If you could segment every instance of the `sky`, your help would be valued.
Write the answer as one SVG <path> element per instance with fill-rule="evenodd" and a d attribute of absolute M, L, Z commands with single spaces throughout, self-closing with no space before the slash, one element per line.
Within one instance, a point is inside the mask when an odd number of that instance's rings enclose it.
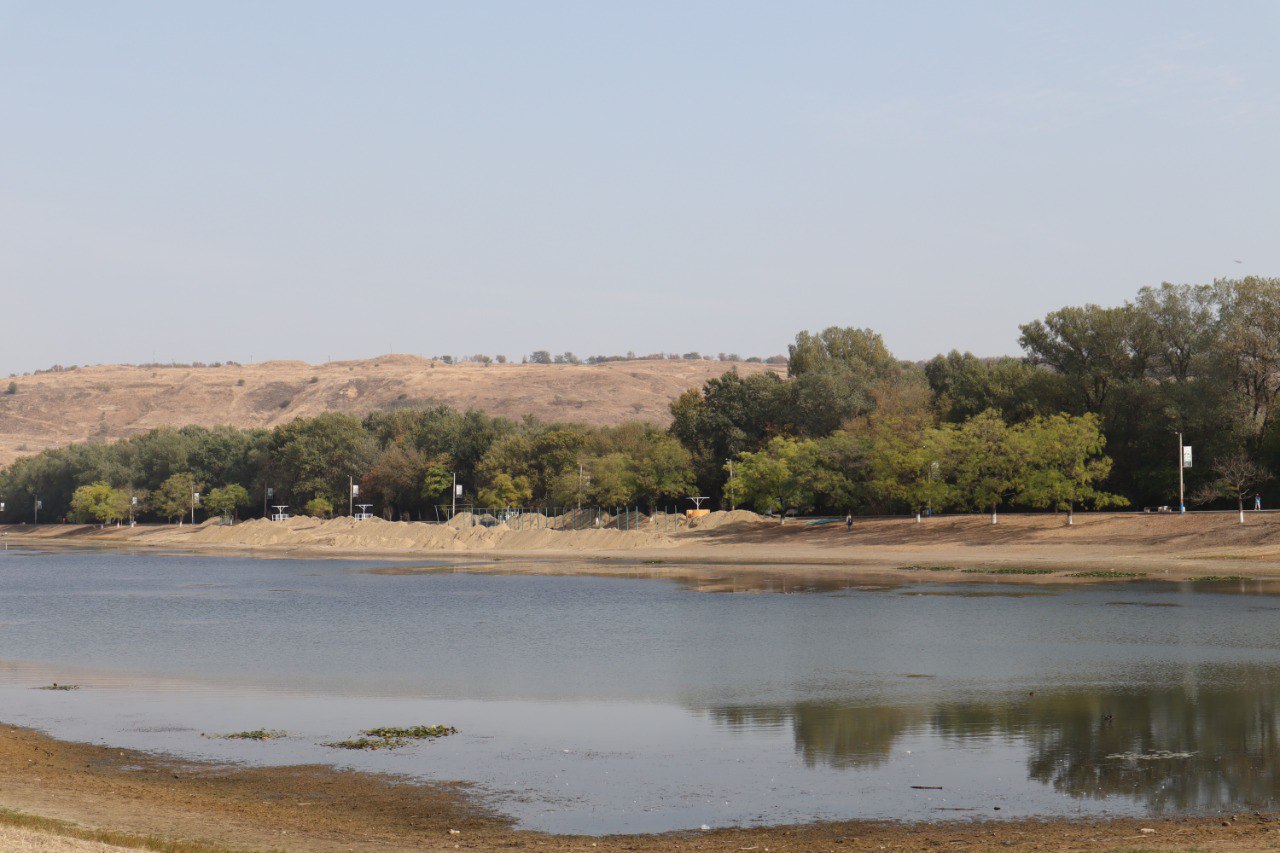
<path fill-rule="evenodd" d="M 748 0 L 373 2 L 0 1 L 0 372 L 23 372 L 59 363 L 358 358 L 391 352 L 433 355 L 722 351 L 764 356 L 782 352 L 800 329 L 873 327 L 899 357 L 919 359 L 955 348 L 987 356 L 1018 352 L 1018 326 L 1067 304 L 1119 304 L 1145 285 L 1280 273 L 1280 5 L 1273 2 L 752 2 Z"/>

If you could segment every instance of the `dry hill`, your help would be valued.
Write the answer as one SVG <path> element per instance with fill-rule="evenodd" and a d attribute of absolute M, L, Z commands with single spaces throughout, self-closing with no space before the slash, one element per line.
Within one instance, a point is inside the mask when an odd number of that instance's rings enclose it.
<path fill-rule="evenodd" d="M 43 449 L 91 439 L 113 440 L 159 426 L 230 424 L 239 427 L 270 427 L 297 417 L 337 410 L 362 415 L 373 410 L 416 405 L 443 404 L 517 418 L 529 413 L 544 420 L 575 420 L 602 426 L 636 418 L 663 424 L 669 423 L 668 403 L 682 392 L 732 368 L 744 374 L 782 369 L 758 363 L 680 360 L 637 360 L 596 365 L 444 364 L 413 356 L 395 355 L 372 359 L 311 365 L 297 360 L 214 367 L 150 367 L 103 365 L 18 377 L 16 394 L 0 394 L 0 466 Z"/>

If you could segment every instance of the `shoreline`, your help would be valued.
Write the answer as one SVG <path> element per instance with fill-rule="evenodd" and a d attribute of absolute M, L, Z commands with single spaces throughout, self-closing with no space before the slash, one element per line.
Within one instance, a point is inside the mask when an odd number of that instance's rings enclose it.
<path fill-rule="evenodd" d="M 313 766 L 251 767 L 200 762 L 111 747 L 56 740 L 32 729 L 0 724 L 0 827 L 17 827 L 44 839 L 73 838 L 131 848 L 212 853 L 225 850 L 451 850 L 455 849 L 626 850 L 864 850 L 933 848 L 1046 850 L 1130 848 L 1137 842 L 1169 850 L 1213 844 L 1214 849 L 1245 850 L 1275 844 L 1280 838 L 1280 817 L 1261 814 L 1161 818 L 972 820 L 907 823 L 859 820 L 762 827 L 722 828 L 648 835 L 588 836 L 551 835 L 514 828 L 507 819 L 473 803 L 464 784 L 411 782 L 391 776 Z"/>
<path fill-rule="evenodd" d="M 757 589 L 792 583 L 832 588 L 857 584 L 944 583 L 1003 583 L 1045 585 L 1122 582 L 1135 580 L 1181 582 L 1217 577 L 1280 586 L 1280 513 L 1259 513 L 1240 526 L 1234 513 L 1185 516 L 1081 512 L 1072 527 L 1052 515 L 1005 516 L 994 526 L 987 516 L 942 516 L 918 524 L 908 519 L 859 519 L 849 531 L 841 523 L 815 527 L 755 521 L 668 533 L 655 530 L 514 531 L 406 522 L 294 519 L 282 524 L 252 520 L 235 525 L 145 525 L 117 528 L 88 525 L 0 526 L 0 538 L 16 546 L 129 550 L 152 553 L 266 558 L 379 560 L 406 565 L 384 571 L 395 573 L 454 571 L 641 577 L 682 581 L 697 586 Z"/>

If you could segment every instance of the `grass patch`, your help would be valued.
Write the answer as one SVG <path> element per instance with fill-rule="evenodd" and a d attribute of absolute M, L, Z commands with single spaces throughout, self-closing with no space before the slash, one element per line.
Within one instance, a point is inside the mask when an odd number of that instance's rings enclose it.
<path fill-rule="evenodd" d="M 67 821 L 33 815 L 7 809 L 0 809 L 0 824 L 16 828 L 48 833 L 64 837 L 128 848 L 155 851 L 159 853 L 225 853 L 231 849 L 223 846 L 190 841 L 170 841 L 154 836 L 136 835 L 124 832 L 92 830 Z"/>
<path fill-rule="evenodd" d="M 657 559 L 652 560 L 643 560 L 641 564 L 648 565 L 658 565 L 665 564 L 666 560 Z"/>
<path fill-rule="evenodd" d="M 1048 569 L 1032 568 L 1004 567 L 1002 568 L 972 568 L 960 570 L 964 573 L 975 574 L 1008 575 L 1042 575 L 1051 574 L 1054 572 Z"/>
<path fill-rule="evenodd" d="M 393 749 L 405 746 L 410 741 L 403 739 L 393 739 L 370 737 L 360 737 L 340 741 L 328 742 L 320 744 L 327 747 L 352 750 L 368 750 Z"/>
<path fill-rule="evenodd" d="M 51 684 L 38 687 L 35 689 L 55 691 L 71 691 L 80 689 L 79 685 L 71 684 L 63 684 L 53 683 Z"/>
<path fill-rule="evenodd" d="M 1134 579 L 1148 576 L 1146 572 L 1117 571 L 1105 570 L 1093 570 L 1095 571 L 1078 572 L 1067 575 L 1067 577 L 1076 578 L 1119 579 Z"/>
<path fill-rule="evenodd" d="M 946 565 L 934 565 L 915 564 L 911 565 L 901 566 L 897 570 L 908 571 L 927 571 L 931 572 L 958 571 L 958 567 Z"/>
<path fill-rule="evenodd" d="M 1208 575 L 1204 576 L 1198 576 L 1189 578 L 1189 582 L 1226 582 L 1251 581 L 1255 578 L 1239 575 Z"/>
<path fill-rule="evenodd" d="M 420 739 L 444 737 L 459 732 L 455 727 L 440 724 L 432 726 L 415 726 L 403 728 L 397 727 L 386 727 L 374 728 L 360 731 L 362 735 L 384 738 L 389 740 L 398 739 Z"/>
<path fill-rule="evenodd" d="M 287 737 L 287 732 L 280 730 L 272 730 L 259 729 L 221 734 L 203 734 L 205 738 L 220 739 L 247 740 L 255 740 L 262 741 Z"/>

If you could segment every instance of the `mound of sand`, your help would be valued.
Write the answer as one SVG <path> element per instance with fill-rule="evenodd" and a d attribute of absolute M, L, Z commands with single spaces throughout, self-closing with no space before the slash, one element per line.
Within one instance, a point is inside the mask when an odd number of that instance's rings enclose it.
<path fill-rule="evenodd" d="M 730 526 L 758 524 L 765 521 L 764 517 L 754 512 L 746 510 L 733 510 L 731 511 L 715 511 L 705 516 L 690 520 L 689 525 L 692 529 L 709 530 Z"/>
<path fill-rule="evenodd" d="M 409 552 L 485 550 L 626 550 L 674 546 L 674 540 L 653 524 L 632 531 L 609 528 L 573 530 L 570 517 L 542 517 L 532 514 L 499 522 L 488 516 L 461 513 L 446 524 L 386 521 L 378 518 L 359 521 L 348 517 L 326 520 L 297 516 L 280 522 L 256 519 L 233 525 L 210 525 L 158 528 L 145 531 L 136 538 L 151 544 L 202 544 L 224 546 L 309 548 L 316 547 L 348 551 L 402 551 Z"/>

